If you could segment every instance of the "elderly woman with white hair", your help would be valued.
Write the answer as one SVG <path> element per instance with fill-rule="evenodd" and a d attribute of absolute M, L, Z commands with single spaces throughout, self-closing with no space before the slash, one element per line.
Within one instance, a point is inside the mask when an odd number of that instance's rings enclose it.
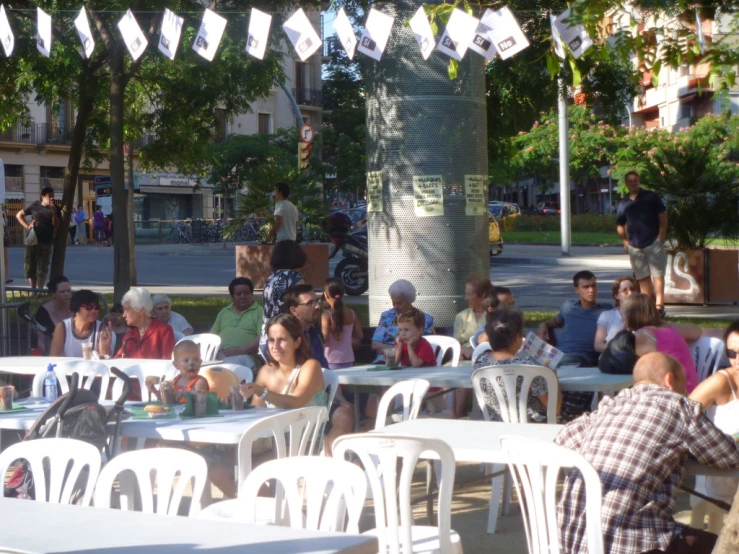
<path fill-rule="evenodd" d="M 378 325 L 372 338 L 372 348 L 378 355 L 374 363 L 385 363 L 384 351 L 390 347 L 395 347 L 398 334 L 397 316 L 413 307 L 412 303 L 416 300 L 416 289 L 412 283 L 403 279 L 395 281 L 389 288 L 388 292 L 392 302 L 393 308 L 382 313 Z M 433 334 L 433 318 L 425 313 L 425 319 L 424 334 Z"/>
<path fill-rule="evenodd" d="M 171 326 L 156 319 L 152 315 L 154 305 L 150 293 L 145 288 L 133 287 L 120 299 L 123 306 L 123 317 L 130 330 L 123 336 L 121 346 L 115 357 L 120 358 L 157 359 L 170 360 L 175 343 L 173 330 Z M 100 354 L 107 358 L 112 355 L 111 348 L 113 334 L 110 324 L 101 330 L 100 343 Z"/>
<path fill-rule="evenodd" d="M 172 301 L 167 295 L 161 294 L 156 294 L 152 296 L 153 306 L 153 316 L 160 321 L 170 325 L 177 336 L 178 333 L 183 336 L 187 336 L 193 334 L 193 329 L 184 316 L 176 312 L 172 311 Z"/>

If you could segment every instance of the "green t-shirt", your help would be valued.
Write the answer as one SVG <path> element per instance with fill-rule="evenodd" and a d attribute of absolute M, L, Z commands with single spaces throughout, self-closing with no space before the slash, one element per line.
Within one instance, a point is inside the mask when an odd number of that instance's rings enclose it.
<path fill-rule="evenodd" d="M 255 301 L 248 309 L 238 314 L 234 311 L 233 304 L 220 311 L 212 327 L 211 332 L 221 337 L 221 348 L 225 349 L 235 347 L 242 347 L 260 335 L 263 321 L 263 307 Z"/>

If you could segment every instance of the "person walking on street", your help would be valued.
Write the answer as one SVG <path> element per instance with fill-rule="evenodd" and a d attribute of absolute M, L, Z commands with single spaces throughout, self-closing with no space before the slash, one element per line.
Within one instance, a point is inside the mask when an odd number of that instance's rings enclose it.
<path fill-rule="evenodd" d="M 54 204 L 54 190 L 50 187 L 46 187 L 41 190 L 41 200 L 33 203 L 16 213 L 16 219 L 27 231 L 34 230 L 36 238 L 36 243 L 32 245 L 26 245 L 25 252 L 25 275 L 32 289 L 44 287 L 51 257 L 52 246 L 54 231 L 58 228 L 61 218 L 61 209 Z M 26 222 L 26 216 L 31 216 L 32 220 L 30 224 Z"/>
<path fill-rule="evenodd" d="M 96 205 L 95 210 L 93 214 L 93 236 L 97 246 L 101 247 L 104 245 L 105 237 L 105 217 L 103 213 L 101 205 Z"/>
<path fill-rule="evenodd" d="M 77 206 L 76 220 L 77 227 L 76 240 L 76 244 L 87 244 L 87 228 L 86 230 L 87 215 L 81 204 Z"/>
<path fill-rule="evenodd" d="M 9 248 L 11 244 L 10 233 L 9 235 L 6 211 L 5 206 L 2 206 L 2 224 L 3 228 L 4 256 L 4 270 L 5 272 L 3 276 L 5 279 L 5 284 L 11 283 L 14 279 L 8 278 L 9 274 Z"/>
<path fill-rule="evenodd" d="M 638 173 L 632 171 L 626 174 L 625 183 L 630 194 L 619 203 L 617 211 L 617 233 L 623 242 L 625 250 L 629 255 L 633 272 L 642 293 L 653 297 L 661 316 L 664 317 L 664 278 L 667 260 L 664 246 L 667 228 L 667 215 L 665 206 L 657 194 L 640 188 L 640 181 Z"/>
<path fill-rule="evenodd" d="M 74 207 L 72 213 L 70 217 L 70 221 L 68 230 L 70 239 L 72 245 L 76 244 L 77 222 L 76 224 L 77 211 Z"/>
<path fill-rule="evenodd" d="M 287 240 L 297 241 L 297 228 L 299 221 L 299 216 L 298 211 L 294 204 L 288 200 L 290 193 L 290 186 L 284 182 L 279 182 L 275 187 L 274 196 L 276 201 L 274 214 L 275 221 L 267 237 L 267 241 L 274 237 L 276 242 Z"/>

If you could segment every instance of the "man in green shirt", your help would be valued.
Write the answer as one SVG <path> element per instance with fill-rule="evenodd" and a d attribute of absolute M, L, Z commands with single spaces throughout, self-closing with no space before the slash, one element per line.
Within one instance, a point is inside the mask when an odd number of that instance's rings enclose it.
<path fill-rule="evenodd" d="M 237 277 L 231 281 L 228 288 L 233 301 L 232 305 L 225 308 L 219 313 L 211 329 L 211 333 L 219 335 L 221 339 L 221 346 L 220 355 L 225 362 L 243 365 L 252 368 L 256 367 L 252 356 L 257 354 L 263 318 L 263 307 L 255 302 L 253 294 L 253 284 L 250 279 L 243 277 Z"/>

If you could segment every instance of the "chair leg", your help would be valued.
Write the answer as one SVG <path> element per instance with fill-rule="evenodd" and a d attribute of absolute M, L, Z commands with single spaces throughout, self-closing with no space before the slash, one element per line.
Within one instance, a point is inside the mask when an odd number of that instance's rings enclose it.
<path fill-rule="evenodd" d="M 510 515 L 510 508 L 512 496 L 512 476 L 508 470 L 504 475 L 503 502 L 502 515 Z"/>
<path fill-rule="evenodd" d="M 490 503 L 487 526 L 486 530 L 487 534 L 494 534 L 496 530 L 500 506 L 501 495 L 504 485 L 504 476 L 499 476 L 491 479 L 491 488 Z M 500 467 L 497 464 L 492 466 L 494 471 L 498 471 Z"/>
<path fill-rule="evenodd" d="M 434 462 L 430 459 L 427 463 L 426 484 L 427 506 L 427 517 L 429 526 L 437 526 L 436 519 L 433 508 L 433 497 L 431 493 L 434 489 L 435 478 L 434 471 Z"/>

